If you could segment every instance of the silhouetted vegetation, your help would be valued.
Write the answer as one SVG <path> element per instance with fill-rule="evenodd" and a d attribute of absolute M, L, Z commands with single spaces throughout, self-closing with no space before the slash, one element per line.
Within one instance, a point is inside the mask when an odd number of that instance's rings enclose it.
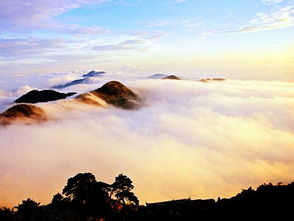
<path fill-rule="evenodd" d="M 294 209 L 294 182 L 288 185 L 276 184 L 264 184 L 260 186 L 255 190 L 250 187 L 230 199 L 219 199 L 216 201 L 212 199 L 202 200 L 196 200 L 186 199 L 146 204 L 146 206 L 139 206 L 139 200 L 132 191 L 134 187 L 130 178 L 125 175 L 121 174 L 116 177 L 114 183 L 108 184 L 97 180 L 93 174 L 89 173 L 80 173 L 75 176 L 68 179 L 67 183 L 61 192 L 54 195 L 51 202 L 47 205 L 43 205 L 31 199 L 24 200 L 17 206 L 11 209 L 4 207 L 0 207 L 0 221 L 93 221 L 116 220 L 120 221 L 174 220 L 244 220 L 285 220 L 292 216 Z"/>

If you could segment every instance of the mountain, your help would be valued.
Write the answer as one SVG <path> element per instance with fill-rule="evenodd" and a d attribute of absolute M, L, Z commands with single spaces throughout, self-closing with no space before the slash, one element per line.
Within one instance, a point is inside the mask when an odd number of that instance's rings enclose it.
<path fill-rule="evenodd" d="M 153 74 L 155 75 L 151 75 L 146 78 L 149 79 L 160 79 L 168 76 L 164 74 Z"/>
<path fill-rule="evenodd" d="M 37 106 L 28 104 L 18 104 L 8 109 L 2 113 L 0 115 L 0 125 L 6 125 L 11 123 L 15 121 L 20 121 L 29 124 L 38 121 L 42 121 L 46 119 L 44 110 Z"/>
<path fill-rule="evenodd" d="M 44 90 L 40 91 L 36 90 L 33 90 L 24 95 L 14 101 L 16 103 L 33 103 L 44 102 L 53 101 L 61 99 L 65 99 L 65 98 L 73 95 L 77 93 L 73 92 L 65 93 L 61 93 L 53 90 Z"/>
<path fill-rule="evenodd" d="M 51 88 L 59 89 L 63 89 L 67 87 L 69 87 L 75 85 L 82 84 L 86 84 L 91 83 L 91 82 L 90 78 L 93 77 L 98 77 L 103 75 L 106 73 L 103 71 L 91 71 L 86 74 L 82 75 L 83 78 L 77 79 L 67 83 L 63 84 L 56 85 Z"/>
<path fill-rule="evenodd" d="M 106 104 L 110 104 L 115 106 L 121 108 L 129 110 L 138 109 L 142 104 L 142 99 L 130 89 L 121 83 L 117 81 L 110 81 L 99 88 L 95 90 L 79 95 L 75 99 L 80 101 L 84 103 L 102 106 Z M 29 104 L 18 104 L 3 112 L 0 116 L 0 125 L 6 125 L 16 121 L 29 124 L 41 121 L 46 120 L 45 115 L 45 111 L 41 108 L 37 106 Z M 65 98 L 72 95 L 76 92 L 66 93 L 61 93 L 51 90 L 45 90 L 41 91 L 33 90 L 22 96 L 15 101 L 17 103 L 31 103 L 46 102 Z"/>
<path fill-rule="evenodd" d="M 80 79 L 74 80 L 73 81 L 63 84 L 53 86 L 52 88 L 59 89 L 63 89 L 67 87 L 69 87 L 75 85 L 82 84 L 86 84 L 90 81 L 89 80 L 88 78 L 84 78 Z"/>
<path fill-rule="evenodd" d="M 205 78 L 198 81 L 203 82 L 219 81 L 225 81 L 225 79 L 223 78 Z"/>
<path fill-rule="evenodd" d="M 124 109 L 136 109 L 140 107 L 140 103 L 142 100 L 140 97 L 131 90 L 121 83 L 117 81 L 110 81 L 99 88 L 95 90 L 88 93 L 82 94 L 77 97 L 77 99 L 85 103 L 91 104 L 102 105 L 101 100 L 99 102 L 99 99 L 101 99 L 107 103 Z"/>
<path fill-rule="evenodd" d="M 165 79 L 176 80 L 180 80 L 182 79 L 174 75 L 170 75 L 161 79 L 167 80 Z"/>
<path fill-rule="evenodd" d="M 83 77 L 97 77 L 102 75 L 106 73 L 103 71 L 91 71 L 88 73 L 83 75 Z"/>

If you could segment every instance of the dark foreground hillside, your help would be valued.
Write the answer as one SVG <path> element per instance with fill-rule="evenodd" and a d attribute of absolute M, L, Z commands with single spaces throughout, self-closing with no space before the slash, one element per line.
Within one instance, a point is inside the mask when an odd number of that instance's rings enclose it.
<path fill-rule="evenodd" d="M 0 210 L 0 221 L 7 221 L 98 221 L 117 220 L 121 221 L 152 220 L 198 220 L 202 221 L 217 220 L 287 220 L 292 219 L 294 208 L 294 182 L 288 185 L 276 184 L 264 184 L 260 186 L 255 190 L 251 188 L 245 190 L 230 199 L 219 199 L 216 201 L 212 199 L 198 200 L 185 199 L 154 203 L 147 203 L 146 206 L 139 206 L 139 200 L 132 191 L 134 187 L 130 178 L 122 174 L 118 175 L 112 184 L 108 184 L 97 180 L 93 174 L 89 173 L 80 173 L 73 177 L 68 179 L 67 183 L 62 192 L 54 195 L 51 202 L 47 205 L 42 205 L 31 199 L 24 200 L 17 206 L 12 209 L 2 207 Z"/>

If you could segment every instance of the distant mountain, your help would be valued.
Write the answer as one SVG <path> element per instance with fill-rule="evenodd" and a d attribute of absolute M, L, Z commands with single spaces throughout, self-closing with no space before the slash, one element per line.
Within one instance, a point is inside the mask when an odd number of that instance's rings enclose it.
<path fill-rule="evenodd" d="M 176 80 L 180 80 L 182 79 L 174 75 L 170 75 L 161 79 L 167 80 L 165 79 Z"/>
<path fill-rule="evenodd" d="M 64 88 L 80 84 L 87 84 L 91 83 L 90 78 L 94 77 L 98 77 L 103 75 L 106 73 L 103 71 L 91 71 L 88 73 L 81 76 L 84 78 L 74 80 L 70 82 L 63 84 L 56 85 L 51 88 L 58 89 L 64 89 Z"/>
<path fill-rule="evenodd" d="M 46 119 L 44 110 L 34 105 L 26 104 L 18 104 L 8 109 L 2 113 L 0 115 L 0 125 L 6 125 L 11 123 L 15 121 L 19 121 L 30 124 L 31 123 L 38 121 L 42 121 Z"/>
<path fill-rule="evenodd" d="M 102 75 L 106 73 L 103 71 L 91 71 L 88 73 L 83 75 L 83 77 L 97 77 Z"/>
<path fill-rule="evenodd" d="M 148 79 L 160 79 L 165 77 L 168 75 L 162 74 L 153 74 L 155 75 L 151 75 L 146 78 Z"/>
<path fill-rule="evenodd" d="M 110 81 L 99 88 L 95 90 L 88 93 L 82 94 L 77 97 L 77 99 L 85 103 L 91 104 L 102 105 L 100 100 L 98 99 L 101 99 L 107 103 L 124 109 L 136 109 L 140 107 L 141 98 L 131 90 L 121 83 L 117 81 Z"/>
<path fill-rule="evenodd" d="M 83 78 L 81 79 L 74 80 L 72 81 L 67 83 L 54 86 L 51 88 L 58 89 L 64 89 L 64 88 L 80 84 L 87 84 L 89 82 L 88 78 Z"/>
<path fill-rule="evenodd" d="M 73 92 L 67 93 L 61 93 L 56 91 L 50 90 L 44 90 L 40 91 L 36 90 L 33 90 L 24 95 L 14 101 L 16 103 L 33 103 L 44 102 L 53 101 L 61 99 L 65 99 L 65 98 L 73 95 L 77 93 Z"/>
<path fill-rule="evenodd" d="M 225 79 L 223 78 L 205 78 L 198 81 L 203 82 L 219 81 L 225 81 Z"/>

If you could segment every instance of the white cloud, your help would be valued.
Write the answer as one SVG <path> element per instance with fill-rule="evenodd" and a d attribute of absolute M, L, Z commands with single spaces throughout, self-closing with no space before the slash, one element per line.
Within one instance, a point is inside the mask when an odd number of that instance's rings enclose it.
<path fill-rule="evenodd" d="M 35 28 L 46 28 L 49 26 L 60 26 L 61 24 L 56 23 L 53 18 L 58 15 L 70 10 L 76 8 L 91 4 L 101 4 L 110 0 L 66 0 L 62 1 L 56 0 L 47 1 L 39 0 L 29 0 L 31 1 L 23 0 L 16 0 L 12 1 L 8 0 L 0 0 L 0 16 L 1 18 L 0 29 L 2 32 L 11 30 L 13 31 L 17 30 L 28 31 Z M 62 26 L 66 29 L 65 25 Z"/>
<path fill-rule="evenodd" d="M 151 40 L 154 40 L 162 38 L 168 36 L 169 33 L 164 31 L 154 30 L 156 31 L 136 31 L 130 34 L 130 36 L 140 37 L 143 38 Z"/>
<path fill-rule="evenodd" d="M 284 1 L 285 0 L 262 0 L 262 3 L 263 1 L 266 5 L 267 4 L 271 5 L 280 3 Z"/>
<path fill-rule="evenodd" d="M 187 2 L 189 0 L 175 0 L 175 3 L 180 3 Z"/>
<path fill-rule="evenodd" d="M 125 50 L 142 50 L 147 49 L 146 44 L 148 43 L 144 40 L 126 40 L 122 42 L 117 44 L 112 44 L 96 46 L 93 48 L 94 50 L 103 51 L 108 51 Z"/>
<path fill-rule="evenodd" d="M 0 136 L 8 139 L 0 139 L 1 152 L 0 157 L 0 193 L 1 205 L 15 205 L 29 196 L 38 201 L 48 202 L 53 194 L 61 190 L 66 183 L 66 179 L 80 172 L 93 172 L 98 179 L 110 183 L 118 173 L 125 173 L 134 181 L 135 191 L 142 203 L 154 201 L 189 197 L 198 198 L 231 196 L 242 189 L 268 182 L 289 182 L 293 180 L 294 159 L 294 90 L 293 83 L 244 81 L 230 81 L 205 83 L 192 81 L 143 80 L 137 81 L 123 82 L 145 98 L 146 106 L 138 111 L 127 111 L 110 107 L 100 108 L 63 101 L 50 104 L 40 104 L 47 112 L 51 120 L 43 124 L 26 126 L 22 125 L 14 125 L 0 129 Z M 102 83 L 90 87 L 99 87 Z"/>
<path fill-rule="evenodd" d="M 185 27 L 190 28 L 199 28 L 197 27 L 201 26 L 202 23 L 200 22 L 194 22 L 190 20 L 185 20 L 182 22 Z"/>
<path fill-rule="evenodd" d="M 38 56 L 43 53 L 46 52 L 51 51 L 62 48 L 64 47 L 65 43 L 63 40 L 59 39 L 48 39 L 26 38 L 16 38 L 14 39 L 8 38 L 6 39 L 0 39 L 0 58 L 8 59 L 12 57 L 14 59 L 21 57 L 31 57 Z"/>
<path fill-rule="evenodd" d="M 189 28 L 197 28 L 203 24 L 201 22 L 193 21 L 188 19 L 180 20 L 179 20 L 161 19 L 158 20 L 150 21 L 145 24 L 149 27 L 162 27 L 160 28 L 167 27 L 173 27 L 175 26 Z"/>
<path fill-rule="evenodd" d="M 161 20 L 151 21 L 147 22 L 146 25 L 150 27 L 168 27 L 173 26 L 177 24 L 177 21 L 173 20 L 163 19 L 159 19 Z"/>
<path fill-rule="evenodd" d="M 254 18 L 247 23 L 247 24 L 242 27 L 229 29 L 230 30 L 222 30 L 210 31 L 210 34 L 221 33 L 240 33 L 257 32 L 271 30 L 286 28 L 294 26 L 294 6 L 286 6 L 276 10 L 271 13 L 257 13 L 255 18 Z"/>

